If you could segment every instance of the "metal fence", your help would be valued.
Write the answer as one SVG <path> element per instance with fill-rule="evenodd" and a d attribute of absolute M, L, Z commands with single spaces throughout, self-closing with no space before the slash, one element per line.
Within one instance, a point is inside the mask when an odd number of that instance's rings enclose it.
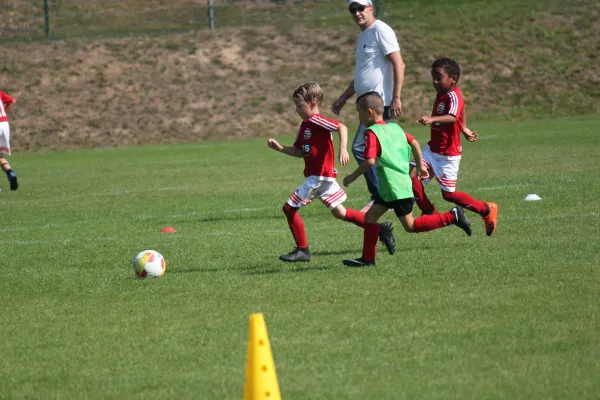
<path fill-rule="evenodd" d="M 328 19 L 346 17 L 347 0 L 175 0 L 168 3 L 162 0 L 4 0 L 0 5 L 0 41 L 34 41 L 58 39 L 128 36 L 138 34 L 161 34 L 203 29 L 218 29 L 232 27 L 300 23 L 308 21 L 326 23 Z M 376 12 L 381 12 L 383 5 L 383 0 L 373 0 Z"/>

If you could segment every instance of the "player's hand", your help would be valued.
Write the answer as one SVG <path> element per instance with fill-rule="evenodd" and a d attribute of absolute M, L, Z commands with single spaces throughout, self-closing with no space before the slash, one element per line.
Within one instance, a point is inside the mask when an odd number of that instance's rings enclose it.
<path fill-rule="evenodd" d="M 429 178 L 429 174 L 427 170 L 428 169 L 423 168 L 422 164 L 421 166 L 416 166 L 416 170 L 417 176 L 420 180 L 424 180 Z"/>
<path fill-rule="evenodd" d="M 339 116 L 341 110 L 344 106 L 346 102 L 345 100 L 340 97 L 334 102 L 331 108 L 332 112 L 336 115 Z"/>
<path fill-rule="evenodd" d="M 431 116 L 422 116 L 416 121 L 419 123 L 424 126 L 426 125 L 430 125 L 433 121 Z"/>
<path fill-rule="evenodd" d="M 348 164 L 349 160 L 349 155 L 347 150 L 346 149 L 342 149 L 342 150 L 340 153 L 340 155 L 339 160 L 341 165 L 344 166 Z"/>
<path fill-rule="evenodd" d="M 478 140 L 478 136 L 477 132 L 471 131 L 470 129 L 466 128 L 463 129 L 463 134 L 468 141 L 470 142 L 474 142 Z"/>
<path fill-rule="evenodd" d="M 349 176 L 344 177 L 343 181 L 343 185 L 347 187 L 356 179 L 351 175 L 347 175 Z"/>
<path fill-rule="evenodd" d="M 281 151 L 283 150 L 283 146 L 280 145 L 277 140 L 271 138 L 267 140 L 268 147 L 277 151 Z"/>
<path fill-rule="evenodd" d="M 393 118 L 397 118 L 402 114 L 401 101 L 399 98 L 394 98 L 390 106 L 390 116 Z"/>

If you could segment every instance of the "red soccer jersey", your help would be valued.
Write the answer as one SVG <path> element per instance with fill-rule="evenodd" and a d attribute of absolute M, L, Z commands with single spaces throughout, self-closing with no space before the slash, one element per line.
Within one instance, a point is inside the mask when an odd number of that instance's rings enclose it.
<path fill-rule="evenodd" d="M 0 122 L 7 121 L 8 121 L 7 112 L 6 114 L 5 105 L 6 105 L 14 103 L 15 99 L 0 90 Z"/>
<path fill-rule="evenodd" d="M 337 173 L 335 166 L 335 154 L 333 144 L 332 132 L 337 130 L 340 123 L 336 120 L 326 118 L 316 113 L 308 119 L 302 122 L 299 128 L 297 136 L 293 146 L 303 151 L 303 157 L 305 164 L 304 177 L 315 176 L 326 178 L 325 180 L 335 180 Z"/>
<path fill-rule="evenodd" d="M 432 152 L 447 156 L 460 156 L 462 149 L 460 138 L 461 128 L 464 122 L 464 101 L 460 90 L 457 86 L 453 91 L 441 96 L 438 93 L 433 107 L 432 116 L 451 115 L 457 118 L 457 122 L 453 123 L 435 123 L 431 124 L 431 138 L 428 144 Z"/>
<path fill-rule="evenodd" d="M 372 130 L 368 129 L 365 133 L 365 150 L 363 156 L 366 159 L 370 158 L 375 159 L 381 155 L 382 151 L 380 143 L 376 136 Z M 414 140 L 413 136 L 405 132 L 406 137 L 409 144 L 411 144 Z M 384 120 L 375 123 L 378 124 L 385 124 Z"/>

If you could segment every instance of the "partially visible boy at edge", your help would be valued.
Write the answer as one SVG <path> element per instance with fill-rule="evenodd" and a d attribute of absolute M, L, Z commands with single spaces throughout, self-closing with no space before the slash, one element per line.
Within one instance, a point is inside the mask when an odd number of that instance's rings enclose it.
<path fill-rule="evenodd" d="M 10 141 L 10 129 L 8 120 L 7 111 L 17 102 L 14 98 L 5 93 L 0 90 L 0 167 L 6 174 L 12 191 L 17 190 L 18 186 L 17 176 L 5 156 L 11 154 Z"/>
<path fill-rule="evenodd" d="M 369 92 L 357 98 L 357 107 L 361 123 L 368 127 L 365 133 L 366 148 L 364 154 L 364 160 L 354 172 L 344 178 L 343 183 L 348 186 L 375 164 L 379 182 L 378 190 L 373 206 L 366 212 L 362 258 L 342 260 L 344 265 L 354 267 L 375 265 L 375 248 L 379 232 L 378 218 L 392 208 L 406 231 L 418 233 L 441 228 L 453 224 L 461 228 L 470 236 L 471 232 L 470 224 L 460 207 L 455 207 L 451 211 L 434 215 L 425 215 L 415 219 L 412 214 L 413 200 L 412 182 L 409 174 L 411 151 L 416 161 L 418 177 L 427 177 L 427 172 L 418 167 L 423 162 L 420 146 L 414 137 L 404 132 L 397 123 L 387 123 L 383 120 L 384 102 L 377 92 Z"/>
<path fill-rule="evenodd" d="M 478 214 L 482 217 L 488 237 L 496 231 L 498 208 L 497 204 L 476 199 L 465 192 L 456 191 L 457 179 L 462 150 L 460 137 L 461 131 L 469 142 L 473 142 L 478 139 L 478 135 L 466 128 L 464 102 L 461 91 L 457 86 L 460 76 L 460 67 L 457 62 L 449 58 L 439 58 L 432 63 L 431 74 L 434 87 L 437 93 L 431 116 L 423 116 L 417 121 L 423 125 L 431 125 L 431 138 L 423 151 L 423 161 L 430 177 L 423 181 L 428 182 L 433 176 L 437 179 L 444 199 Z M 433 214 L 437 212 L 425 193 L 422 181 L 413 168 L 411 174 L 413 189 L 417 204 L 424 214 Z"/>
<path fill-rule="evenodd" d="M 294 157 L 303 158 L 305 164 L 304 173 L 306 180 L 290 197 L 284 205 L 283 210 L 297 247 L 289 253 L 279 256 L 280 260 L 287 262 L 308 262 L 311 258 L 303 221 L 298 212 L 301 207 L 310 203 L 314 198 L 318 198 L 328 207 L 335 218 L 352 223 L 363 228 L 365 224 L 364 214 L 352 209 L 346 209 L 342 204 L 347 197 L 345 192 L 336 181 L 337 173 L 335 166 L 335 154 L 333 144 L 332 132 L 338 132 L 340 137 L 339 161 L 342 165 L 346 165 L 350 159 L 347 150 L 347 127 L 338 121 L 321 116 L 319 110 L 324 97 L 323 92 L 318 84 L 309 82 L 295 89 L 292 96 L 296 111 L 302 120 L 293 146 L 282 146 L 277 140 L 270 138 L 267 143 L 270 148 Z M 387 222 L 377 227 L 381 239 L 390 254 L 394 254 L 395 246 L 391 223 Z"/>

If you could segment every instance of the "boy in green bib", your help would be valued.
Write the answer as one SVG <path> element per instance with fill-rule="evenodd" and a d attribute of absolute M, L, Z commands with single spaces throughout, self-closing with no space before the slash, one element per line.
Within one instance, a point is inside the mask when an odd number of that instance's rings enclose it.
<path fill-rule="evenodd" d="M 383 122 L 384 102 L 377 92 L 369 92 L 357 98 L 357 108 L 361 123 L 368 127 L 365 133 L 366 148 L 364 154 L 364 160 L 354 172 L 344 178 L 343 183 L 347 187 L 371 167 L 375 165 L 379 181 L 378 193 L 371 208 L 365 215 L 363 254 L 361 258 L 344 260 L 344 265 L 356 267 L 375 265 L 376 247 L 379 235 L 378 219 L 389 209 L 393 209 L 404 228 L 408 232 L 424 232 L 444 227 L 453 224 L 461 228 L 470 236 L 471 232 L 470 224 L 463 212 L 462 207 L 458 206 L 447 212 L 436 215 L 424 215 L 415 219 L 412 214 L 414 198 L 410 173 L 411 152 L 415 159 L 418 177 L 425 179 L 429 175 L 422 167 L 422 155 L 420 146 L 414 137 L 404 132 L 398 124 Z"/>

